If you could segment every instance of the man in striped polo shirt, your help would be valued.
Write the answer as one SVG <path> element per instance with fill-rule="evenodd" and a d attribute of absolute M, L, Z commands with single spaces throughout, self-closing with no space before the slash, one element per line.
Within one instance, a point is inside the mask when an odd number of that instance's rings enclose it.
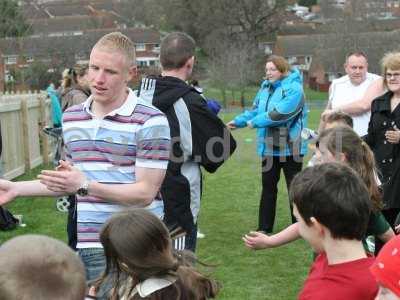
<path fill-rule="evenodd" d="M 78 243 L 77 248 L 86 268 L 88 281 L 98 277 L 105 266 L 105 258 L 99 239 L 99 230 L 104 223 L 113 213 L 128 207 L 146 207 L 161 218 L 163 214 L 163 201 L 158 197 L 160 187 L 165 175 L 169 157 L 170 133 L 167 119 L 162 112 L 138 97 L 126 85 L 136 74 L 134 45 L 128 38 L 120 33 L 111 33 L 102 37 L 93 48 L 90 57 L 88 74 L 92 95 L 83 103 L 69 108 L 63 115 L 63 132 L 68 162 L 62 162 L 56 171 L 44 170 L 39 177 L 40 181 L 18 182 L 0 181 L 0 204 L 8 202 L 19 196 L 38 195 L 53 196 L 65 194 L 77 194 Z"/>

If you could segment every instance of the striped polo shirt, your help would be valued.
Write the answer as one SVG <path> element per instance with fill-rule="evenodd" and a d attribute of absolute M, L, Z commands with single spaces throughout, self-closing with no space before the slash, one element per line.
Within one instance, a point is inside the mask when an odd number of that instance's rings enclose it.
<path fill-rule="evenodd" d="M 168 164 L 170 143 L 170 134 L 168 122 L 163 113 L 150 104 L 139 98 L 129 88 L 129 94 L 124 104 L 101 119 L 97 119 L 91 111 L 92 97 L 88 98 L 86 102 L 70 107 L 63 115 L 63 134 L 67 159 L 83 172 L 88 179 L 106 184 L 126 184 L 135 182 L 135 167 L 166 169 Z M 101 248 L 102 246 L 99 241 L 99 232 L 102 226 L 113 213 L 123 210 L 126 206 L 95 197 L 89 196 L 82 197 L 77 195 L 78 243 L 76 248 Z M 145 207 L 161 218 L 163 214 L 163 201 L 158 195 L 151 204 Z"/>

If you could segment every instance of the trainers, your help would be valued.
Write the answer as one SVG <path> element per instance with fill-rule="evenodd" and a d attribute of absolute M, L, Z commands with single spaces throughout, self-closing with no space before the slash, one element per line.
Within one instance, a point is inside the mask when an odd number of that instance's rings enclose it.
<path fill-rule="evenodd" d="M 201 239 L 204 238 L 205 238 L 205 234 L 203 234 L 202 231 L 201 233 L 199 229 L 197 232 L 197 238 Z"/>

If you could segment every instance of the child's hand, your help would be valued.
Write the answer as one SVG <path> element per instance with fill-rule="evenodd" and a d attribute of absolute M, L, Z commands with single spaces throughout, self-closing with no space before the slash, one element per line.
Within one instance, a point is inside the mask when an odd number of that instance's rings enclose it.
<path fill-rule="evenodd" d="M 73 165 L 69 162 L 63 160 L 59 160 L 59 165 L 56 167 L 56 171 L 72 171 L 72 169 Z"/>
<path fill-rule="evenodd" d="M 237 129 L 237 128 L 234 121 L 233 120 L 229 122 L 225 125 L 229 128 L 227 129 L 233 130 Z"/>
<path fill-rule="evenodd" d="M 242 238 L 244 242 L 246 247 L 256 250 L 270 248 L 274 247 L 274 245 L 271 240 L 271 238 L 267 235 L 260 232 L 251 231 Z"/>
<path fill-rule="evenodd" d="M 97 292 L 97 288 L 93 286 L 91 286 L 90 285 L 89 290 L 87 294 L 85 299 L 98 299 L 96 298 Z"/>

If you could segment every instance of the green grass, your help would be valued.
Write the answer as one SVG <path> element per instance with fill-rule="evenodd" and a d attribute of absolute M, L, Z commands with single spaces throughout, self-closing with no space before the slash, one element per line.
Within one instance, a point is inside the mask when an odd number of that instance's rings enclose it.
<path fill-rule="evenodd" d="M 241 237 L 250 230 L 254 230 L 257 226 L 259 197 L 261 189 L 260 168 L 260 159 L 256 156 L 255 145 L 255 130 L 243 129 L 234 131 L 238 146 L 232 158 L 226 163 L 214 174 L 204 174 L 204 190 L 201 214 L 199 220 L 201 231 L 206 234 L 205 239 L 199 240 L 197 253 L 200 260 L 210 264 L 217 265 L 212 274 L 223 286 L 222 290 L 218 299 L 241 300 L 245 299 L 256 300 L 281 300 L 294 299 L 301 288 L 312 261 L 312 253 L 309 247 L 304 241 L 300 240 L 280 248 L 260 251 L 251 251 L 244 247 Z M 7 232 L 0 232 L 0 242 L 14 236 L 26 233 L 39 233 L 48 235 L 66 241 L 66 214 L 60 213 L 56 211 L 53 199 L 26 199 L 19 199 L 8 206 L 14 214 L 23 214 L 26 227 Z M 275 231 L 283 229 L 290 223 L 288 199 L 283 175 L 282 173 L 279 189 L 277 213 Z M 311 111 L 310 116 L 309 128 L 317 128 L 320 111 Z M 18 179 L 35 178 L 37 170 Z M 222 115 L 224 121 L 228 121 L 234 116 L 231 114 Z"/>
<path fill-rule="evenodd" d="M 31 233 L 38 233 L 48 235 L 67 242 L 66 227 L 67 214 L 56 211 L 55 198 L 23 197 L 5 206 L 10 209 L 13 214 L 23 214 L 23 221 L 26 225 L 26 227 L 19 227 L 15 230 L 9 231 L 0 231 L 0 243 L 1 243 L 10 238 L 17 235 Z M 17 178 L 16 180 L 29 180 L 34 179 L 41 169 L 46 167 L 41 166 L 26 174 Z M 52 168 L 52 166 L 47 166 L 47 168 Z"/>

